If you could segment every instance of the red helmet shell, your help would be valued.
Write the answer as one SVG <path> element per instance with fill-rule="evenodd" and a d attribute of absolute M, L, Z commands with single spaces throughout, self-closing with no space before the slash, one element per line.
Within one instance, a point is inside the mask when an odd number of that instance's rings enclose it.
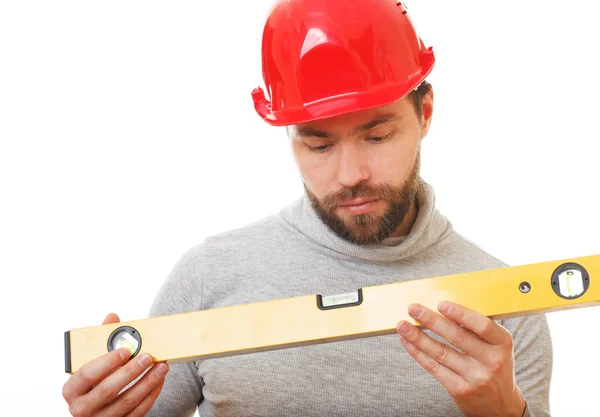
<path fill-rule="evenodd" d="M 425 46 L 417 34 L 403 3 L 390 0 L 281 0 L 276 3 L 265 24 L 262 42 L 262 63 L 263 77 L 270 101 L 266 99 L 263 89 L 258 87 L 251 91 L 256 111 L 266 122 L 278 126 L 295 124 L 385 105 L 401 99 L 420 84 L 432 70 L 435 60 L 432 49 Z"/>

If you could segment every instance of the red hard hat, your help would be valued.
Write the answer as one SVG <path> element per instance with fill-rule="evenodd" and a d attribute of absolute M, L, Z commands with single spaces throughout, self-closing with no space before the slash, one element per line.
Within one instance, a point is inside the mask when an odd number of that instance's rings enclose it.
<path fill-rule="evenodd" d="M 265 24 L 262 42 L 262 63 L 263 77 L 270 101 L 265 98 L 264 92 L 259 86 L 252 91 L 252 96 L 257 113 L 270 124 L 279 126 L 295 124 L 385 105 L 401 99 L 418 86 L 432 70 L 435 61 L 432 49 L 425 46 L 417 34 L 403 3 L 390 0 L 281 0 L 276 3 Z"/>

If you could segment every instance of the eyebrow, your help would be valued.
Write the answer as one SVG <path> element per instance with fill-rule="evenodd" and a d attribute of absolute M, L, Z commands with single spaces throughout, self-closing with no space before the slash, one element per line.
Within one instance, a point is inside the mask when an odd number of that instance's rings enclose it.
<path fill-rule="evenodd" d="M 390 113 L 391 114 L 384 114 L 380 115 L 366 123 L 357 127 L 353 131 L 353 133 L 357 133 L 365 131 L 384 123 L 394 120 L 398 119 L 398 116 Z M 330 138 L 334 136 L 333 134 L 328 132 L 309 127 L 296 127 L 296 135 L 304 138 L 309 137 Z"/>

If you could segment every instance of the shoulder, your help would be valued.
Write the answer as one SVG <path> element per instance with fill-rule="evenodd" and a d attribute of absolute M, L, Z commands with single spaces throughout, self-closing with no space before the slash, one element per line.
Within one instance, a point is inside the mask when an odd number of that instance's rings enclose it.
<path fill-rule="evenodd" d="M 282 227 L 276 215 L 269 215 L 239 228 L 232 229 L 205 237 L 200 243 L 186 251 L 177 262 L 173 270 L 178 273 L 187 272 L 193 275 L 198 274 L 204 261 L 213 256 L 234 250 L 247 250 L 254 246 L 260 245 L 263 241 L 271 239 L 281 233 Z"/>
<path fill-rule="evenodd" d="M 239 228 L 232 229 L 206 237 L 202 245 L 202 257 L 205 263 L 211 265 L 215 264 L 221 265 L 228 260 L 243 261 L 254 258 L 261 258 L 268 254 L 280 253 L 283 247 L 289 244 L 288 240 L 292 232 L 285 226 L 284 222 L 278 214 L 263 217 L 251 223 Z"/>
<path fill-rule="evenodd" d="M 200 243 L 186 251 L 177 261 L 169 274 L 162 284 L 150 308 L 150 317 L 162 316 L 166 315 L 183 313 L 197 310 L 201 303 L 202 290 L 201 271 L 202 259 L 204 247 L 204 243 Z"/>
<path fill-rule="evenodd" d="M 269 215 L 239 228 L 232 229 L 216 234 L 210 236 L 206 238 L 204 243 L 206 247 L 213 247 L 221 245 L 236 244 L 256 239 L 258 237 L 276 233 L 282 228 L 277 215 Z"/>
<path fill-rule="evenodd" d="M 238 263 L 247 258 L 251 258 L 255 253 L 268 251 L 270 245 L 277 247 L 283 227 L 275 214 L 262 218 L 242 227 L 215 234 L 204 238 L 201 242 L 187 250 L 177 261 L 160 288 L 151 307 L 150 316 L 156 316 L 195 311 L 202 309 L 206 275 L 213 275 L 218 273 L 214 269 L 215 265 L 225 268 L 229 265 Z"/>
<path fill-rule="evenodd" d="M 500 268 L 508 266 L 505 262 L 486 250 L 477 243 L 461 234 L 453 229 L 447 236 L 428 249 L 437 256 L 443 257 L 448 262 L 454 263 L 465 268 L 464 272 L 478 270 Z"/>

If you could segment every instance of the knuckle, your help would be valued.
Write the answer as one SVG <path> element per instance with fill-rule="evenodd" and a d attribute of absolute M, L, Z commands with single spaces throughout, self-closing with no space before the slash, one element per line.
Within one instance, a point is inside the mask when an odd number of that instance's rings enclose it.
<path fill-rule="evenodd" d="M 456 328 L 452 334 L 450 342 L 455 345 L 459 345 L 463 343 L 466 339 L 467 335 L 466 331 L 461 328 Z"/>
<path fill-rule="evenodd" d="M 161 364 L 163 363 L 159 364 L 158 364 L 153 367 L 153 378 L 157 380 L 155 381 L 160 381 L 164 380 L 165 377 L 169 370 L 167 364 Z"/>
<path fill-rule="evenodd" d="M 68 402 L 73 398 L 73 390 L 69 382 L 68 382 L 64 384 L 62 390 L 62 395 L 64 399 Z"/>
<path fill-rule="evenodd" d="M 404 338 L 408 340 L 412 343 L 417 343 L 421 336 L 421 332 L 417 329 L 413 328 L 407 335 L 403 335 Z"/>
<path fill-rule="evenodd" d="M 165 379 L 165 376 L 164 375 L 160 375 L 155 371 L 150 373 L 152 374 L 150 380 L 153 387 L 154 387 L 160 383 Z"/>
<path fill-rule="evenodd" d="M 87 384 L 87 383 L 91 382 L 91 376 L 89 372 L 87 367 L 83 367 L 77 371 L 79 373 L 79 377 L 82 382 L 83 383 Z"/>
<path fill-rule="evenodd" d="M 482 330 L 482 334 L 486 336 L 488 336 L 494 329 L 496 325 L 492 320 L 488 319 L 489 320 L 486 320 Z"/>
<path fill-rule="evenodd" d="M 134 408 L 136 404 L 135 400 L 130 396 L 125 396 L 120 400 L 119 404 L 119 408 L 123 411 L 127 412 Z"/>
<path fill-rule="evenodd" d="M 494 374 L 502 371 L 503 370 L 505 361 L 502 357 L 493 357 L 490 362 L 490 368 Z"/>
<path fill-rule="evenodd" d="M 142 370 L 140 365 L 129 364 L 129 365 L 124 367 L 124 371 L 129 381 L 130 380 L 134 380 L 139 374 Z"/>
<path fill-rule="evenodd" d="M 101 400 L 105 403 L 107 403 L 111 401 L 115 398 L 117 393 L 110 387 L 105 385 L 100 385 L 96 387 L 97 393 Z"/>
<path fill-rule="evenodd" d="M 84 404 L 80 403 L 75 403 L 70 406 L 69 409 L 70 412 L 73 417 L 89 417 L 89 413 L 86 409 Z"/>
<path fill-rule="evenodd" d="M 153 369 L 152 372 L 148 372 L 152 375 L 150 375 L 150 379 L 151 383 L 153 386 L 159 383 L 163 378 L 163 377 L 158 374 L 156 369 Z"/>
<path fill-rule="evenodd" d="M 479 387 L 483 388 L 487 387 L 491 384 L 494 379 L 494 374 L 491 372 L 481 372 L 478 376 L 475 382 L 475 384 Z"/>
<path fill-rule="evenodd" d="M 427 359 L 425 361 L 425 367 L 430 373 L 434 374 L 438 372 L 440 364 L 436 361 L 431 358 L 427 357 Z"/>
<path fill-rule="evenodd" d="M 436 355 L 435 362 L 442 364 L 446 363 L 450 354 L 448 346 L 444 344 L 443 343 L 441 347 L 438 351 Z"/>
<path fill-rule="evenodd" d="M 456 396 L 462 399 L 468 400 L 469 399 L 473 398 L 476 394 L 476 387 L 471 384 L 464 384 L 459 388 L 458 392 Z"/>
<path fill-rule="evenodd" d="M 435 315 L 427 312 L 423 314 L 422 320 L 421 322 L 428 327 L 432 327 L 435 325 L 436 321 L 437 320 Z"/>

